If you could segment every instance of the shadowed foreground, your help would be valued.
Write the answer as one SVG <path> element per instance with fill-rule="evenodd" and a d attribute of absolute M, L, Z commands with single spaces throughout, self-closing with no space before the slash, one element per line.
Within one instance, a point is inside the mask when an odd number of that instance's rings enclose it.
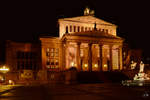
<path fill-rule="evenodd" d="M 0 95 L 0 100 L 39 100 L 134 100 L 150 99 L 150 87 L 124 87 L 118 84 L 106 84 L 100 83 L 102 84 L 87 84 L 69 85 L 50 85 L 32 86 L 25 86 L 19 87 L 15 89 L 11 90 Z"/>

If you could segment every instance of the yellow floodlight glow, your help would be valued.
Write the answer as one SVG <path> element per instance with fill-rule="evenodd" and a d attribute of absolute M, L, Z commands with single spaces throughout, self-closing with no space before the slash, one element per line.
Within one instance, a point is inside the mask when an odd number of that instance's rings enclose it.
<path fill-rule="evenodd" d="M 104 64 L 104 67 L 107 67 L 107 64 Z"/>
<path fill-rule="evenodd" d="M 84 64 L 85 68 L 87 68 L 89 66 L 86 64 Z"/>
<path fill-rule="evenodd" d="M 71 66 L 74 67 L 75 65 L 75 63 L 73 62 L 71 62 Z"/>
<path fill-rule="evenodd" d="M 96 68 L 99 66 L 96 64 L 93 66 Z"/>

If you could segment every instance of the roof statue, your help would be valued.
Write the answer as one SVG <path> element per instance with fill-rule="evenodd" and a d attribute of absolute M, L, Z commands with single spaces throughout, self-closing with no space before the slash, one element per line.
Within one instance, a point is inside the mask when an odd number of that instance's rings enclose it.
<path fill-rule="evenodd" d="M 94 30 L 97 30 L 96 24 L 97 25 L 95 21 L 94 26 Z"/>
<path fill-rule="evenodd" d="M 84 15 L 87 16 L 89 15 L 94 16 L 94 12 L 95 14 L 94 10 L 89 9 L 91 8 L 86 7 L 84 11 Z"/>

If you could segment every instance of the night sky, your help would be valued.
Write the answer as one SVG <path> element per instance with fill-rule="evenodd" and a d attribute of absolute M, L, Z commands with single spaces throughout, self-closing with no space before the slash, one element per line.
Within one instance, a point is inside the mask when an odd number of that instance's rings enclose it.
<path fill-rule="evenodd" d="M 49 34 L 53 36 L 58 36 L 58 32 L 57 31 L 58 27 L 57 20 L 58 18 L 71 17 L 81 16 L 83 15 L 83 11 L 85 8 L 87 6 L 93 10 L 95 10 L 95 17 L 102 19 L 115 24 L 118 26 L 118 35 L 126 39 L 126 41 L 131 47 L 132 48 L 139 48 L 143 50 L 148 54 L 150 54 L 150 53 L 148 53 L 150 49 L 149 45 L 150 41 L 149 34 L 150 24 L 149 3 L 136 0 L 121 0 L 117 1 L 113 0 L 62 0 L 54 0 L 44 1 L 42 0 L 38 2 L 38 1 L 33 2 L 25 0 L 25 1 L 21 0 L 15 1 L 14 0 L 10 1 L 2 0 L 4 1 L 0 1 L 0 17 L 1 15 L 0 22 L 1 26 L 0 31 L 0 58 L 2 59 L 4 55 L 2 51 L 3 51 L 4 46 L 3 45 L 5 40 L 12 39 L 10 40 L 25 41 L 36 41 L 39 34 Z"/>

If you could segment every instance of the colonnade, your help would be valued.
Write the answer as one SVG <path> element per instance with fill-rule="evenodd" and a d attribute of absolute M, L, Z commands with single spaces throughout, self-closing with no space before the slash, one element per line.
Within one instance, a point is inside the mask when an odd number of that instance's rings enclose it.
<path fill-rule="evenodd" d="M 81 52 L 80 48 L 82 43 L 81 42 L 77 42 L 76 45 L 76 51 L 77 49 L 76 54 L 76 65 L 78 70 L 81 71 L 82 71 L 81 59 L 80 54 L 80 50 Z M 99 50 L 99 57 L 98 64 L 99 62 L 98 67 L 98 71 L 103 71 L 104 64 L 102 63 L 104 63 L 103 60 L 103 48 L 104 44 L 98 44 L 99 48 L 98 52 Z M 88 71 L 93 71 L 92 68 L 92 45 L 95 43 L 88 43 Z M 109 65 L 108 70 L 109 71 L 113 70 L 113 50 L 112 52 L 113 48 L 113 46 L 111 43 L 109 46 L 109 63 L 108 67 Z M 121 70 L 122 68 L 122 48 L 120 45 L 118 48 L 118 70 Z M 65 46 L 68 47 L 69 47 L 69 45 Z"/>

